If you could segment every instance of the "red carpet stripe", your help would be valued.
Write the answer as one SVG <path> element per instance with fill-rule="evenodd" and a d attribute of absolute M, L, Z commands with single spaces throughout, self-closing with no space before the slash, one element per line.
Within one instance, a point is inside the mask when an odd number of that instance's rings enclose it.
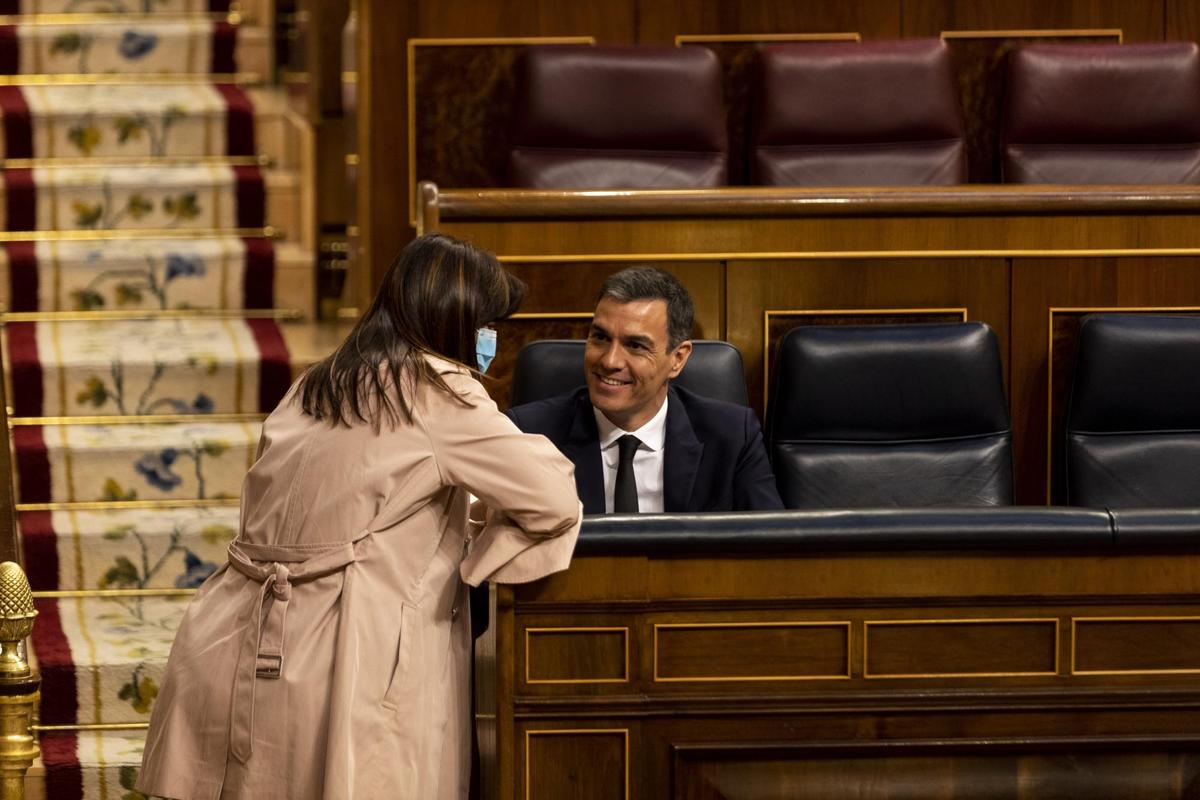
<path fill-rule="evenodd" d="M 8 324 L 8 352 L 13 391 L 12 402 L 15 416 L 41 416 L 44 403 L 42 373 L 36 338 L 36 323 L 28 322 L 17 322 Z"/>
<path fill-rule="evenodd" d="M 259 228 L 265 226 L 265 189 L 261 173 L 256 165 L 233 166 L 236 188 L 236 225 L 240 228 Z"/>
<path fill-rule="evenodd" d="M 243 288 L 243 307 L 249 309 L 265 309 L 274 307 L 274 277 L 276 265 L 274 248 L 271 240 L 264 238 L 243 238 L 245 249 Z"/>
<path fill-rule="evenodd" d="M 3 123 L 5 139 L 4 158 L 29 158 L 33 157 L 31 115 L 22 88 L 14 86 L 2 86 L 0 90 L 0 110 L 3 114 Z"/>
<path fill-rule="evenodd" d="M 291 382 L 289 355 L 279 327 L 273 320 L 246 320 L 255 337 L 260 356 L 259 411 L 270 412 L 277 406 L 289 387 Z"/>
<path fill-rule="evenodd" d="M 253 106 L 250 100 L 239 87 L 227 84 L 217 84 L 213 86 L 222 96 L 226 104 L 226 155 L 253 155 L 255 150 Z"/>
<path fill-rule="evenodd" d="M 0 74 L 17 74 L 20 70 L 18 27 L 13 25 L 1 25 L 0 30 Z"/>
<path fill-rule="evenodd" d="M 37 230 L 36 193 L 32 169 L 19 169 L 13 168 L 3 170 L 5 191 L 6 231 L 28 231 Z"/>
<path fill-rule="evenodd" d="M 15 458 L 19 487 L 18 503 L 50 503 L 50 464 L 42 426 L 20 426 L 12 428 Z"/>
<path fill-rule="evenodd" d="M 227 22 L 219 22 L 214 24 L 212 44 L 212 55 L 211 72 L 216 73 L 230 74 L 237 72 L 235 57 L 236 40 L 237 28 Z"/>
<path fill-rule="evenodd" d="M 59 564 L 57 548 L 57 535 L 53 528 L 51 511 L 26 511 L 19 514 L 19 529 L 22 537 L 25 569 L 32 588 L 36 591 L 51 591 L 60 589 L 59 574 Z"/>
<path fill-rule="evenodd" d="M 9 301 L 11 310 L 21 312 L 38 310 L 39 302 L 39 272 L 34 243 L 29 241 L 8 242 L 4 245 L 9 263 Z"/>
<path fill-rule="evenodd" d="M 42 677 L 41 721 L 45 724 L 73 724 L 77 722 L 77 710 L 78 700 L 75 670 L 69 644 L 62 626 L 59 600 L 41 599 L 34 602 L 39 613 L 30 639 L 37 655 Z M 60 601 L 73 605 L 73 600 Z"/>
<path fill-rule="evenodd" d="M 43 736 L 40 743 L 43 760 L 46 770 L 45 781 L 46 797 L 50 800 L 81 800 L 83 796 L 82 770 L 78 758 L 78 744 L 77 733 L 54 733 Z M 43 688 L 43 706 L 45 702 L 45 688 Z"/>

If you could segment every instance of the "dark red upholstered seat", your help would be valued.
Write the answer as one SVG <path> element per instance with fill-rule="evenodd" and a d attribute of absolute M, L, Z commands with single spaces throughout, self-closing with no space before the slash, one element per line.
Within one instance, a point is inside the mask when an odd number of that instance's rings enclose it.
<path fill-rule="evenodd" d="M 722 98 L 720 66 L 714 54 L 704 48 L 547 46 L 529 48 L 518 71 L 518 89 L 509 156 L 509 179 L 512 186 L 535 188 L 590 189 L 627 188 L 655 189 L 720 187 L 726 184 L 728 172 L 727 137 Z"/>
<path fill-rule="evenodd" d="M 1193 42 L 1126 45 L 1094 45 L 1047 44 L 1026 46 L 1010 55 L 1002 158 L 1004 181 L 1014 183 L 1200 183 L 1200 52 Z"/>
<path fill-rule="evenodd" d="M 946 44 L 936 38 L 853 43 L 818 43 L 773 45 L 762 48 L 749 137 L 751 182 L 762 185 L 819 186 L 876 185 L 941 185 L 965 182 L 966 170 L 963 124 Z"/>

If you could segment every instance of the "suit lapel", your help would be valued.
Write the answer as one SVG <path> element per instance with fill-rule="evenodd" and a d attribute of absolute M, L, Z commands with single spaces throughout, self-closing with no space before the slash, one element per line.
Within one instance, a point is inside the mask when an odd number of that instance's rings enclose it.
<path fill-rule="evenodd" d="M 684 406 L 674 389 L 669 389 L 664 460 L 664 512 L 682 512 L 698 510 L 691 505 L 692 492 L 705 445 L 697 439 Z"/>
<path fill-rule="evenodd" d="M 605 503 L 602 466 L 598 430 L 586 388 L 577 396 L 572 427 L 563 453 L 574 463 L 577 490 L 584 507 L 584 514 L 605 514 Z"/>

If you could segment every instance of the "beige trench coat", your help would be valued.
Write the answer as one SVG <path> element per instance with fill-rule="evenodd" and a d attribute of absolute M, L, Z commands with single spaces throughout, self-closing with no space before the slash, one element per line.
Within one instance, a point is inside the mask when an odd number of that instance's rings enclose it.
<path fill-rule="evenodd" d="M 471 641 L 466 583 L 528 581 L 567 568 L 582 518 L 570 463 L 543 437 L 523 434 L 498 410 L 475 379 L 456 371 L 446 381 L 475 405 L 468 409 L 430 386 L 416 388 L 414 421 L 377 434 L 367 425 L 333 428 L 303 415 L 290 394 L 265 422 L 259 455 L 243 485 L 241 534 L 230 547 L 229 560 L 203 585 L 188 608 L 171 651 L 162 691 L 153 710 L 138 790 L 178 800 L 428 799 L 465 797 L 469 774 Z M 490 508 L 485 524 L 468 521 L 470 492 Z"/>

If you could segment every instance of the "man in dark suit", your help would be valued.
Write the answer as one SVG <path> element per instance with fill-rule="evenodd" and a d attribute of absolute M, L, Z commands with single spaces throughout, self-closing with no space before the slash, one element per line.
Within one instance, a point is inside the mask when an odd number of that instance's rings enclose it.
<path fill-rule="evenodd" d="M 574 463 L 577 489 L 586 513 L 678 512 L 782 509 L 782 505 L 764 447 L 758 421 L 749 408 L 706 398 L 669 384 L 681 372 L 692 350 L 693 303 L 685 288 L 671 274 L 652 268 L 629 268 L 609 277 L 602 286 L 585 351 L 586 387 L 565 395 L 512 408 L 508 414 L 523 432 L 544 434 Z"/>

